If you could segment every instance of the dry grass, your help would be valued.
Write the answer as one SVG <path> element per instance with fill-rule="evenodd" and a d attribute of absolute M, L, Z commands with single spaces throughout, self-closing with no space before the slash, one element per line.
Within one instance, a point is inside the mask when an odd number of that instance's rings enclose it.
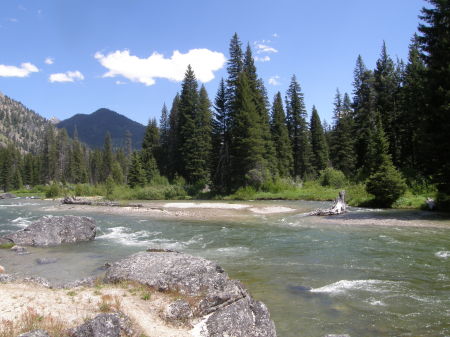
<path fill-rule="evenodd" d="M 33 308 L 29 307 L 16 321 L 4 320 L 0 321 L 0 337 L 14 337 L 18 335 L 32 330 L 41 329 L 46 331 L 53 337 L 64 337 L 68 336 L 67 331 L 70 327 L 64 321 L 49 315 L 41 315 Z"/>

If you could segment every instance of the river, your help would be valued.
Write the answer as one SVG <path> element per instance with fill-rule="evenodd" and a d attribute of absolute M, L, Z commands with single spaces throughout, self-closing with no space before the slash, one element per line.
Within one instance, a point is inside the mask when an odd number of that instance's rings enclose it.
<path fill-rule="evenodd" d="M 347 334 L 351 336 L 450 336 L 450 218 L 418 211 L 353 209 L 348 216 L 330 218 L 304 216 L 305 212 L 328 204 L 315 202 L 291 201 L 254 202 L 259 206 L 279 206 L 295 208 L 296 212 L 285 214 L 239 216 L 220 221 L 157 219 L 141 214 L 113 215 L 93 211 L 82 213 L 96 219 L 98 226 L 97 238 L 94 242 L 50 248 L 30 248 L 31 255 L 19 255 L 0 249 L 0 263 L 7 271 L 28 275 L 39 275 L 55 281 L 64 281 L 101 273 L 103 264 L 147 248 L 169 248 L 210 259 L 221 265 L 232 278 L 241 279 L 256 299 L 262 300 L 268 306 L 280 337 L 322 337 L 328 334 Z M 0 202 L 0 235 L 22 228 L 41 216 L 52 214 L 47 208 L 54 202 L 36 200 L 14 199 Z M 35 260 L 40 257 L 58 258 L 56 264 L 38 265 Z M 67 210 L 65 214 L 81 215 L 79 212 Z"/>

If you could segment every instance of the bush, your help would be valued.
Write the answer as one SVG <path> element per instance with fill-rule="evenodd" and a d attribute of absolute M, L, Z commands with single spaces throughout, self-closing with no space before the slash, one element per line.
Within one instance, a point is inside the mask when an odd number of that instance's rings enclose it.
<path fill-rule="evenodd" d="M 347 184 L 347 180 L 343 172 L 339 170 L 334 169 L 330 167 L 328 167 L 320 172 L 320 174 L 319 181 L 322 186 L 328 186 L 336 188 L 342 188 Z"/>
<path fill-rule="evenodd" d="M 53 183 L 47 190 L 45 194 L 46 196 L 46 198 L 54 198 L 58 197 L 60 193 L 60 189 L 58 184 L 57 183 Z"/>
<path fill-rule="evenodd" d="M 235 193 L 230 196 L 230 199 L 241 200 L 245 200 L 254 199 L 256 192 L 255 188 L 251 186 L 246 186 L 238 189 Z"/>
<path fill-rule="evenodd" d="M 402 176 L 401 175 L 390 162 L 386 162 L 381 165 L 378 171 L 371 175 L 368 180 L 366 186 L 367 192 L 375 196 L 374 203 L 378 206 L 385 207 L 389 207 L 401 196 L 406 192 L 407 186 Z"/>

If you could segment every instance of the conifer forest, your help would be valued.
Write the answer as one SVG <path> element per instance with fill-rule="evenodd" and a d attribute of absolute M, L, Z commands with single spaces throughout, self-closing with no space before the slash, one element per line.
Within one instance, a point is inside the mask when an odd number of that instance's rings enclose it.
<path fill-rule="evenodd" d="M 374 69 L 369 69 L 361 56 L 355 55 L 352 92 L 342 92 L 337 89 L 334 100 L 334 116 L 331 124 L 323 123 L 315 106 L 308 112 L 305 107 L 301 74 L 293 74 L 287 92 L 277 92 L 274 97 L 268 97 L 264 83 L 256 68 L 252 49 L 235 34 L 230 39 L 226 78 L 222 79 L 216 93 L 210 93 L 197 81 L 195 70 L 189 66 L 179 89 L 172 102 L 162 105 L 160 119 L 149 119 L 141 150 L 135 151 L 129 133 L 124 135 L 123 147 L 113 147 L 109 133 L 105 135 L 103 148 L 91 148 L 79 141 L 76 129 L 71 139 L 65 130 L 46 124 L 41 146 L 25 151 L 11 143 L 0 148 L 0 189 L 7 191 L 46 185 L 56 189 L 75 184 L 79 189 L 102 184 L 108 193 L 117 186 L 127 186 L 132 189 L 161 184 L 174 187 L 175 191 L 154 197 L 170 198 L 184 196 L 221 197 L 242 192 L 268 191 L 289 186 L 300 187 L 310 181 L 333 185 L 333 181 L 344 181 L 342 186 L 361 185 L 370 194 L 372 203 L 388 207 L 408 191 L 425 189 L 444 206 L 450 203 L 450 75 L 450 1 L 430 0 L 430 6 L 422 10 L 417 34 L 411 37 L 408 60 L 392 59 L 387 45 L 383 43 Z"/>

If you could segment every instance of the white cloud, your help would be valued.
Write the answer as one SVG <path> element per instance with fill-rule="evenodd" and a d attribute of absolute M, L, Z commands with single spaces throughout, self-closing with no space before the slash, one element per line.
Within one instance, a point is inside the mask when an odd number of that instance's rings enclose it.
<path fill-rule="evenodd" d="M 268 83 L 274 86 L 277 86 L 281 84 L 279 81 L 280 77 L 281 76 L 276 75 L 274 76 L 273 76 L 268 79 Z"/>
<path fill-rule="evenodd" d="M 260 54 L 263 53 L 276 53 L 279 51 L 274 48 L 267 45 L 261 43 L 257 43 L 256 46 L 256 53 Z"/>
<path fill-rule="evenodd" d="M 15 66 L 1 65 L 0 63 L 0 77 L 18 77 L 22 78 L 27 77 L 32 73 L 35 72 L 39 72 L 39 69 L 34 65 L 30 63 L 22 63 L 19 68 Z"/>
<path fill-rule="evenodd" d="M 100 52 L 95 53 L 95 57 L 108 71 L 102 77 L 111 77 L 122 76 L 134 82 L 142 83 L 148 86 L 155 85 L 155 78 L 163 78 L 175 81 L 182 81 L 188 65 L 190 64 L 198 80 L 205 83 L 214 79 L 214 72 L 222 68 L 226 61 L 224 54 L 206 49 L 192 49 L 184 54 L 175 50 L 170 58 L 165 58 L 164 55 L 155 52 L 147 58 L 140 58 L 130 54 L 130 50 L 116 51 L 105 55 Z"/>
<path fill-rule="evenodd" d="M 115 83 L 117 84 L 115 85 L 124 85 L 127 83 L 119 80 L 118 79 Z"/>
<path fill-rule="evenodd" d="M 7 20 L 12 23 L 17 23 L 18 21 L 18 19 L 16 18 L 8 18 Z"/>
<path fill-rule="evenodd" d="M 266 56 L 261 57 L 257 56 L 254 57 L 255 62 L 256 61 L 263 62 L 267 62 L 271 60 L 271 58 L 270 57 L 266 55 Z"/>
<path fill-rule="evenodd" d="M 51 83 L 58 82 L 73 82 L 76 80 L 83 80 L 84 78 L 83 74 L 79 71 L 68 71 L 64 73 L 55 73 L 50 75 L 49 80 Z"/>
<path fill-rule="evenodd" d="M 44 62 L 48 65 L 52 65 L 54 63 L 54 59 L 49 57 L 47 57 Z"/>
<path fill-rule="evenodd" d="M 280 36 L 276 33 L 274 33 L 273 32 L 272 37 L 277 38 Z"/>

